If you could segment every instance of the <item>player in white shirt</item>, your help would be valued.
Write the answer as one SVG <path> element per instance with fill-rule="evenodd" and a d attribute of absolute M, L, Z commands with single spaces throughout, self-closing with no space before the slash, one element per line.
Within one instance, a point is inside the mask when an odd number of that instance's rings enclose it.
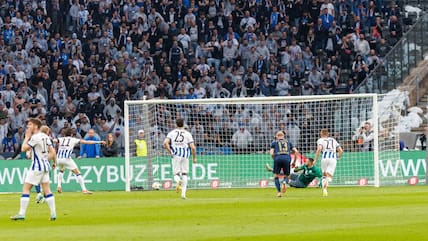
<path fill-rule="evenodd" d="M 44 195 L 42 193 L 40 185 L 41 184 L 37 185 L 36 184 L 35 189 L 37 194 L 36 199 L 36 203 L 45 203 Z M 48 126 L 44 125 L 42 125 L 39 130 L 41 131 L 39 132 L 45 133 L 51 140 L 52 142 L 51 135 L 51 130 Z M 48 155 L 48 160 L 50 161 L 52 160 L 55 164 L 57 163 L 56 158 L 56 153 L 54 152 L 55 153 L 50 152 Z M 31 158 L 31 152 L 27 150 L 28 158 Z"/>
<path fill-rule="evenodd" d="M 321 129 L 320 137 L 317 142 L 317 148 L 314 160 L 317 161 L 320 155 L 322 155 L 321 160 L 321 167 L 323 176 L 322 177 L 322 182 L 323 196 L 328 196 L 327 188 L 328 184 L 332 180 L 336 167 L 337 160 L 340 159 L 343 153 L 343 150 L 340 145 L 333 137 L 329 137 L 329 131 L 326 129 Z"/>
<path fill-rule="evenodd" d="M 26 175 L 23 187 L 23 190 L 20 202 L 20 209 L 18 214 L 10 218 L 13 220 L 25 220 L 25 215 L 30 199 L 30 191 L 32 187 L 41 183 L 43 191 L 45 195 L 45 199 L 50 209 L 50 220 L 52 221 L 56 220 L 56 216 L 55 199 L 53 194 L 50 189 L 50 182 L 49 171 L 56 166 L 55 159 L 52 168 L 49 161 L 49 156 L 55 154 L 55 150 L 49 137 L 44 133 L 40 131 L 42 123 L 38 118 L 30 118 L 27 123 L 27 128 L 21 149 L 24 152 L 31 150 L 31 157 L 32 161 L 29 169 Z"/>
<path fill-rule="evenodd" d="M 190 152 L 192 155 L 193 164 L 197 162 L 196 155 L 196 147 L 191 133 L 184 129 L 184 119 L 177 119 L 176 124 L 177 128 L 169 132 L 163 143 L 167 151 L 171 154 L 172 158 L 172 168 L 174 176 L 174 180 L 177 184 L 176 191 L 179 192 L 181 188 L 181 195 L 182 199 L 186 199 L 186 193 L 188 180 L 189 166 L 189 162 Z"/>
<path fill-rule="evenodd" d="M 57 147 L 57 159 L 59 170 L 58 177 L 57 190 L 60 194 L 62 191 L 62 182 L 64 173 L 64 169 L 67 169 L 74 173 L 79 184 L 80 184 L 83 194 L 92 194 L 92 192 L 86 189 L 85 183 L 83 178 L 75 162 L 71 157 L 75 146 L 80 143 L 85 144 L 105 144 L 105 141 L 95 141 L 87 140 L 76 138 L 72 136 L 73 132 L 72 128 L 67 128 L 64 132 L 64 137 L 59 137 L 57 140 L 58 149 Z"/>

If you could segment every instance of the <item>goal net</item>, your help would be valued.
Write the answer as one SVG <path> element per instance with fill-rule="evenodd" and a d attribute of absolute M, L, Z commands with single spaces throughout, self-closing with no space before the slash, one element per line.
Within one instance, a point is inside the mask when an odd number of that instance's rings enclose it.
<path fill-rule="evenodd" d="M 192 133 L 197 149 L 197 163 L 190 166 L 189 181 L 189 188 L 232 188 L 273 186 L 272 173 L 267 171 L 265 167 L 266 163 L 272 166 L 273 162 L 268 153 L 276 132 L 280 130 L 286 131 L 287 137 L 300 152 L 299 161 L 304 162 L 307 157 L 314 157 L 317 139 L 322 128 L 327 128 L 332 136 L 336 138 L 346 152 L 338 163 L 332 185 L 372 185 L 376 186 L 396 183 L 400 176 L 399 172 L 393 176 L 384 171 L 387 160 L 399 160 L 399 144 L 397 127 L 401 112 L 392 108 L 381 110 L 383 117 L 379 116 L 379 99 L 383 98 L 373 94 L 360 94 L 358 95 L 343 95 L 288 97 L 268 97 L 221 99 L 159 100 L 125 101 L 125 156 L 126 190 L 150 190 L 153 182 L 159 182 L 162 189 L 170 189 L 174 187 L 170 156 L 164 151 L 163 142 L 168 132 L 175 128 L 175 118 L 183 118 L 187 129 Z M 146 154 L 141 155 L 141 138 L 147 144 Z M 374 137 L 367 144 L 361 137 L 362 133 Z M 367 127 L 363 132 L 362 127 Z"/>

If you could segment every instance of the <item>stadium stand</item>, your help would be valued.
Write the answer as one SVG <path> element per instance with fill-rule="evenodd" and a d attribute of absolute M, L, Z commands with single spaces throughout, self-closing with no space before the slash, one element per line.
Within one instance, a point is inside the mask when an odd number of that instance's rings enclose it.
<path fill-rule="evenodd" d="M 54 136 L 59 135 L 64 127 L 74 127 L 78 136 L 84 136 L 91 127 L 102 137 L 107 133 L 114 132 L 119 143 L 123 143 L 123 104 L 125 100 L 149 98 L 225 98 L 229 97 L 353 93 L 416 20 L 403 12 L 406 3 L 425 9 L 425 1 L 353 0 L 187 0 L 170 1 L 166 0 L 4 0 L 0 7 L 0 24 L 2 33 L 0 37 L 0 85 L 1 91 L 0 112 L 0 140 L 5 140 L 9 147 L 4 156 L 8 156 L 17 149 L 8 142 L 20 143 L 23 137 L 21 128 L 28 117 L 39 117 L 52 128 Z M 12 140 L 7 139 L 8 132 L 13 134 Z"/>

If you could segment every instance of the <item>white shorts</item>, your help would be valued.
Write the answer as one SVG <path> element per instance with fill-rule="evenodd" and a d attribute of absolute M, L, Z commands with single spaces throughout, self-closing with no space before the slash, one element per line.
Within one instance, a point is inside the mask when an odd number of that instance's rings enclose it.
<path fill-rule="evenodd" d="M 189 158 L 186 158 L 175 156 L 172 159 L 172 167 L 173 173 L 174 175 L 178 173 L 184 173 L 188 174 L 189 172 Z"/>
<path fill-rule="evenodd" d="M 329 174 L 332 176 L 333 176 L 336 168 L 337 160 L 332 158 L 328 158 L 326 159 L 322 159 L 321 162 L 321 167 L 323 174 L 324 172 Z"/>
<path fill-rule="evenodd" d="M 49 171 L 37 171 L 29 170 L 26 175 L 25 182 L 33 185 L 38 185 L 42 183 L 49 183 L 50 181 Z"/>
<path fill-rule="evenodd" d="M 64 168 L 69 170 L 73 170 L 78 168 L 77 165 L 74 160 L 70 158 L 65 158 L 67 159 L 58 159 L 57 161 L 57 165 L 61 170 L 64 169 Z"/>

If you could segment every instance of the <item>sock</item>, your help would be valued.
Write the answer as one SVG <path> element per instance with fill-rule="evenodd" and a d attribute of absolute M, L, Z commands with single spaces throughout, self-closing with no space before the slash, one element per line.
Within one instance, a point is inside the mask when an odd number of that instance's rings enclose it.
<path fill-rule="evenodd" d="M 36 193 L 40 193 L 41 191 L 41 189 L 40 185 L 36 185 L 35 187 Z"/>
<path fill-rule="evenodd" d="M 174 176 L 174 180 L 177 184 L 181 179 L 180 177 L 179 174 L 175 174 Z"/>
<path fill-rule="evenodd" d="M 289 182 L 289 178 L 288 177 L 284 177 L 284 180 L 287 185 Z"/>
<path fill-rule="evenodd" d="M 57 186 L 60 187 L 61 187 L 64 173 L 63 171 L 59 171 L 58 176 L 58 181 Z"/>
<path fill-rule="evenodd" d="M 280 192 L 280 182 L 278 177 L 275 177 L 274 179 L 276 190 L 277 188 L 277 192 Z"/>
<path fill-rule="evenodd" d="M 329 182 L 333 181 L 332 180 L 332 178 L 330 177 L 326 177 L 325 182 L 325 188 L 326 190 L 329 185 Z"/>
<path fill-rule="evenodd" d="M 328 181 L 327 180 L 325 176 L 323 176 L 322 179 L 322 186 L 323 190 L 326 190 Z"/>
<path fill-rule="evenodd" d="M 20 201 L 20 206 L 19 215 L 21 215 L 25 216 L 26 210 L 28 206 L 30 198 L 30 195 L 28 194 L 22 194 Z"/>
<path fill-rule="evenodd" d="M 183 174 L 182 177 L 182 192 L 181 196 L 184 197 L 186 197 L 186 192 L 187 188 L 188 178 L 187 174 Z"/>
<path fill-rule="evenodd" d="M 87 190 L 85 185 L 84 180 L 80 173 L 76 175 L 76 178 L 81 187 L 82 191 L 83 191 Z"/>
<path fill-rule="evenodd" d="M 45 195 L 45 199 L 49 207 L 51 216 L 55 216 L 56 215 L 56 211 L 55 200 L 54 196 L 51 192 L 50 194 Z"/>

